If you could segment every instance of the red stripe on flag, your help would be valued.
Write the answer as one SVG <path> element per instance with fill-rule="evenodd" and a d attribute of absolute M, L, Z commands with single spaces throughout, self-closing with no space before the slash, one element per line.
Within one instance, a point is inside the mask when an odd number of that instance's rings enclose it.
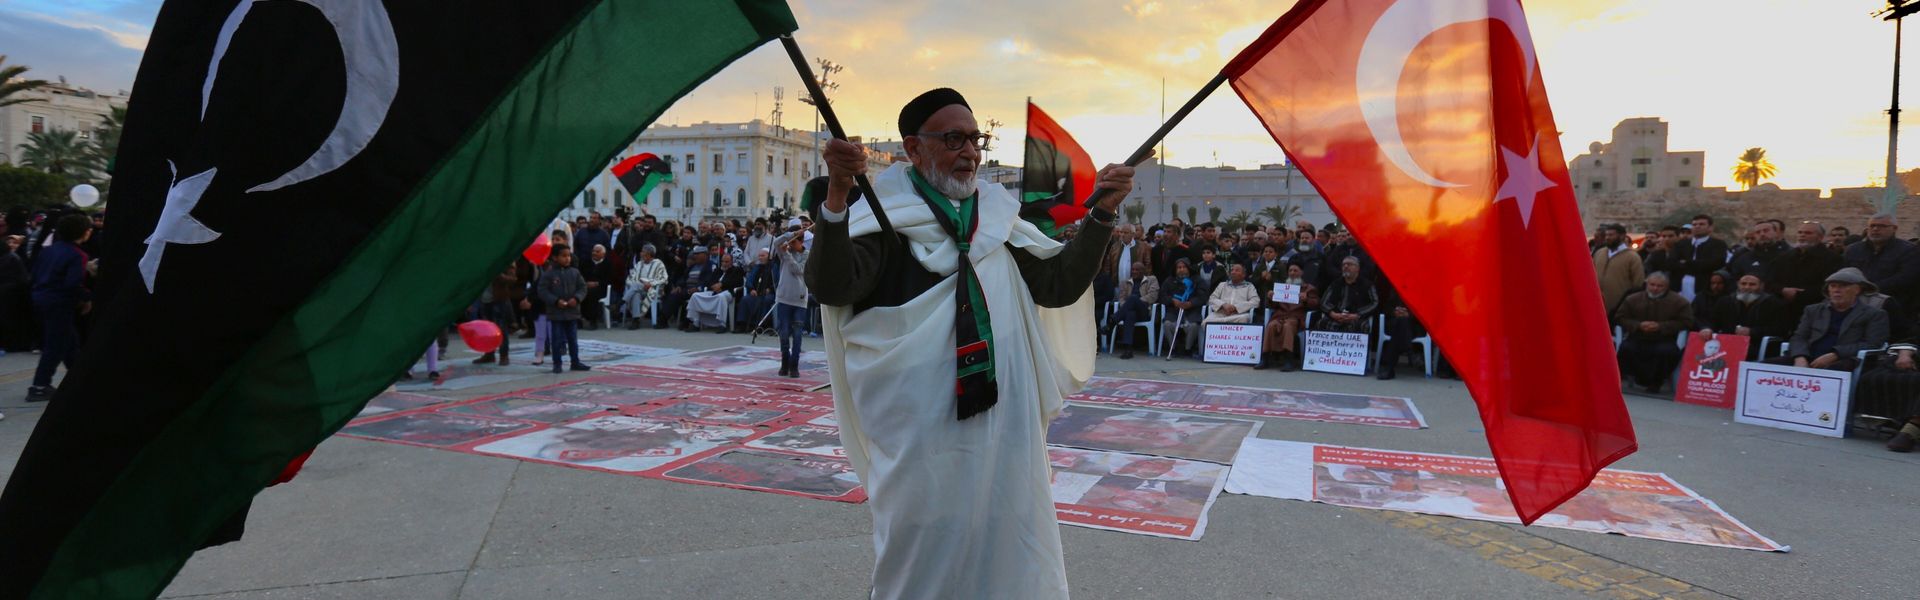
<path fill-rule="evenodd" d="M 987 342 L 983 340 L 956 348 L 956 355 L 961 356 L 978 351 L 982 351 L 987 349 Z"/>

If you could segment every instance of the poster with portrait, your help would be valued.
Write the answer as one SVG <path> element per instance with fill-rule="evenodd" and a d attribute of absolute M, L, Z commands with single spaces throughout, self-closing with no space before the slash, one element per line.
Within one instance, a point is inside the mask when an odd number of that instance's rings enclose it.
<path fill-rule="evenodd" d="M 660 407 L 646 413 L 647 417 L 668 418 L 732 425 L 755 425 L 775 420 L 790 414 L 785 411 L 689 400 L 680 400 Z"/>
<path fill-rule="evenodd" d="M 580 360 L 587 364 L 597 366 L 621 364 L 677 354 L 683 351 L 676 349 L 614 343 L 601 340 L 579 339 Z M 517 364 L 531 365 L 533 345 L 529 343 L 514 343 L 509 345 L 509 358 Z"/>
<path fill-rule="evenodd" d="M 1427 427 L 1423 417 L 1409 398 L 1336 393 L 1104 377 L 1093 377 L 1080 392 L 1068 398 L 1076 402 L 1297 420 L 1368 425 L 1410 429 L 1419 429 Z"/>
<path fill-rule="evenodd" d="M 1741 366 L 1735 416 L 1737 422 L 1839 438 L 1844 437 L 1851 392 L 1852 372 L 1744 362 Z"/>
<path fill-rule="evenodd" d="M 517 396 L 508 396 L 463 403 L 443 408 L 438 412 L 490 416 L 547 423 L 559 423 L 573 420 L 594 412 L 615 410 L 613 407 L 593 403 L 557 401 L 552 399 Z"/>
<path fill-rule="evenodd" d="M 751 448 L 838 458 L 842 458 L 846 456 L 838 428 L 803 424 L 789 427 L 747 442 L 745 446 Z"/>
<path fill-rule="evenodd" d="M 849 463 L 841 458 L 796 455 L 752 449 L 732 449 L 674 469 L 663 474 L 664 479 L 854 503 L 863 502 L 866 498 L 864 490 Z"/>
<path fill-rule="evenodd" d="M 1053 471 L 1052 492 L 1059 522 L 1073 525 L 1195 541 L 1205 533 L 1207 514 L 1225 482 L 1228 466 L 1171 458 L 1050 446 L 1048 452 Z"/>
<path fill-rule="evenodd" d="M 369 401 L 363 408 L 356 418 L 363 419 L 380 415 L 417 409 L 447 403 L 450 399 L 421 394 L 396 391 L 389 391 L 380 394 Z"/>
<path fill-rule="evenodd" d="M 341 435 L 414 445 L 449 448 L 535 427 L 528 423 L 477 416 L 454 415 L 434 412 L 399 413 L 390 417 L 354 423 L 341 430 Z"/>
<path fill-rule="evenodd" d="M 1205 461 L 1231 465 L 1244 439 L 1257 433 L 1262 423 L 1256 421 L 1184 414 L 1146 409 L 1104 407 L 1069 403 L 1048 428 L 1047 443 L 1052 445 Z"/>
<path fill-rule="evenodd" d="M 702 424 L 629 416 L 605 416 L 521 434 L 476 446 L 473 451 L 534 461 L 621 472 L 636 473 L 668 465 L 753 435 L 753 428 Z"/>
<path fill-rule="evenodd" d="M 1683 355 L 1674 401 L 1732 410 L 1736 405 L 1740 366 L 1746 357 L 1750 340 L 1747 336 L 1728 334 L 1704 334 L 1695 331 L 1688 336 L 1688 343 Z"/>
<path fill-rule="evenodd" d="M 826 354 L 821 351 L 802 352 L 799 378 L 780 377 L 781 356 L 778 348 L 740 345 L 652 358 L 610 368 L 615 372 L 640 374 L 661 377 L 698 377 L 710 381 L 724 381 L 803 391 L 813 391 L 829 386 Z"/>
<path fill-rule="evenodd" d="M 1307 331 L 1302 366 L 1303 370 L 1352 375 L 1364 375 L 1369 355 L 1367 334 L 1318 331 Z"/>
<path fill-rule="evenodd" d="M 1253 438 L 1242 448 L 1242 459 L 1229 476 L 1226 492 L 1325 503 L 1355 508 L 1403 511 L 1495 522 L 1519 523 L 1492 459 L 1311 444 Z M 1791 549 L 1754 531 L 1705 498 L 1662 474 L 1602 469 L 1589 488 L 1537 521 L 1533 525 L 1684 543 L 1763 551 L 1787 551 Z"/>

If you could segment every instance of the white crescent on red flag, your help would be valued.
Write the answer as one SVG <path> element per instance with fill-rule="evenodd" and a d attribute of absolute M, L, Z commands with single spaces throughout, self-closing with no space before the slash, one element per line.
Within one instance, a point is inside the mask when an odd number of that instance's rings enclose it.
<path fill-rule="evenodd" d="M 1527 524 L 1582 491 L 1601 468 L 1635 451 L 1635 435 L 1621 395 L 1618 367 L 1574 195 L 1521 5 L 1517 0 L 1302 0 L 1224 69 L 1233 87 L 1374 258 L 1461 375 L 1478 404 L 1489 444 L 1518 515 Z"/>

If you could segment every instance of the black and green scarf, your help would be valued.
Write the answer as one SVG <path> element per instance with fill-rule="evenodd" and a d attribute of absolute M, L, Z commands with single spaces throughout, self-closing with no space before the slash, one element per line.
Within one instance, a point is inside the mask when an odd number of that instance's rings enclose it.
<path fill-rule="evenodd" d="M 944 230 L 956 241 L 959 253 L 957 275 L 960 279 L 956 288 L 955 338 L 956 342 L 956 405 L 958 419 L 963 420 L 982 412 L 996 404 L 998 395 L 990 317 L 984 294 L 969 255 L 972 238 L 978 227 L 978 193 L 962 200 L 957 208 L 951 200 L 927 183 L 916 169 L 909 169 L 910 176 L 920 196 Z"/>

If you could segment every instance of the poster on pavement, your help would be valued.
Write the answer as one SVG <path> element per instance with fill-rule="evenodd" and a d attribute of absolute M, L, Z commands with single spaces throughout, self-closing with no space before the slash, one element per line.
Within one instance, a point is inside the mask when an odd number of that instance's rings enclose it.
<path fill-rule="evenodd" d="M 816 456 L 804 456 L 751 449 L 732 449 L 676 468 L 663 474 L 665 479 L 854 503 L 863 502 L 866 498 L 864 490 L 846 459 Z"/>
<path fill-rule="evenodd" d="M 1145 409 L 1115 408 L 1069 403 L 1048 428 L 1047 443 L 1052 445 L 1121 452 L 1231 464 L 1245 438 L 1256 434 L 1262 424 L 1256 421 L 1192 415 Z"/>
<path fill-rule="evenodd" d="M 1241 459 L 1229 476 L 1226 492 L 1333 504 L 1346 507 L 1401 511 L 1518 524 L 1493 460 L 1485 458 L 1356 448 L 1249 438 L 1242 450 Z M 1790 548 L 1758 534 L 1710 501 L 1663 474 L 1607 469 L 1601 471 L 1589 488 L 1534 523 L 1543 526 L 1684 543 L 1763 551 L 1789 552 Z"/>
<path fill-rule="evenodd" d="M 358 415 L 359 419 L 385 414 L 416 409 L 451 402 L 447 398 L 411 393 L 395 391 L 387 391 L 371 399 Z"/>
<path fill-rule="evenodd" d="M 1207 323 L 1205 329 L 1202 356 L 1202 361 L 1208 363 L 1239 364 L 1257 364 L 1260 358 L 1264 336 L 1264 324 Z"/>
<path fill-rule="evenodd" d="M 1053 471 L 1052 492 L 1059 521 L 1077 526 L 1196 541 L 1205 533 L 1207 514 L 1225 482 L 1229 467 L 1211 463 L 1153 456 L 1049 446 L 1048 452 Z"/>
<path fill-rule="evenodd" d="M 1852 372 L 1755 363 L 1742 363 L 1740 369 L 1735 416 L 1737 422 L 1839 438 L 1844 437 L 1852 383 Z"/>
<path fill-rule="evenodd" d="M 755 425 L 775 420 L 788 415 L 788 411 L 725 405 L 716 403 L 681 400 L 645 413 L 647 417 L 668 418 L 732 425 Z"/>
<path fill-rule="evenodd" d="M 616 410 L 612 407 L 593 403 L 559 401 L 543 398 L 510 396 L 463 403 L 443 408 L 438 412 L 492 416 L 546 423 L 559 423 L 573 420 L 594 412 Z"/>
<path fill-rule="evenodd" d="M 473 447 L 476 452 L 514 457 L 534 461 L 633 473 L 661 467 L 748 437 L 757 432 L 752 428 L 702 424 L 629 416 L 605 416 L 525 433 Z"/>
<path fill-rule="evenodd" d="M 1747 355 L 1749 340 L 1747 336 L 1727 334 L 1703 334 L 1695 331 L 1688 336 L 1688 343 L 1683 355 L 1675 398 L 1677 402 L 1729 409 L 1736 407 L 1739 368 Z"/>
<path fill-rule="evenodd" d="M 1341 374 L 1360 375 L 1365 372 L 1369 354 L 1367 334 L 1358 333 L 1346 333 L 1319 331 L 1307 331 L 1302 367 L 1305 370 Z"/>
<path fill-rule="evenodd" d="M 621 364 L 676 354 L 683 351 L 676 349 L 614 343 L 600 340 L 579 339 L 579 351 L 582 362 L 593 366 Z M 517 364 L 532 365 L 532 349 L 531 339 L 524 342 L 509 344 L 509 359 Z"/>
<path fill-rule="evenodd" d="M 1411 429 L 1425 428 L 1427 423 L 1409 398 L 1276 389 L 1102 377 L 1093 377 L 1083 389 L 1068 399 L 1078 402 L 1311 421 L 1356 424 Z"/>
<path fill-rule="evenodd" d="M 803 424 L 789 427 L 747 442 L 745 447 L 838 458 L 845 458 L 845 451 L 837 427 L 827 427 Z"/>
<path fill-rule="evenodd" d="M 436 412 L 416 412 L 353 423 L 340 431 L 344 435 L 406 444 L 448 448 L 534 427 L 532 424 L 508 420 L 483 417 L 444 414 Z"/>
<path fill-rule="evenodd" d="M 611 371 L 659 376 L 713 376 L 724 377 L 726 381 L 802 391 L 814 391 L 829 385 L 825 353 L 820 351 L 802 352 L 799 378 L 780 377 L 781 356 L 778 348 L 740 345 L 652 358 L 612 367 Z"/>

